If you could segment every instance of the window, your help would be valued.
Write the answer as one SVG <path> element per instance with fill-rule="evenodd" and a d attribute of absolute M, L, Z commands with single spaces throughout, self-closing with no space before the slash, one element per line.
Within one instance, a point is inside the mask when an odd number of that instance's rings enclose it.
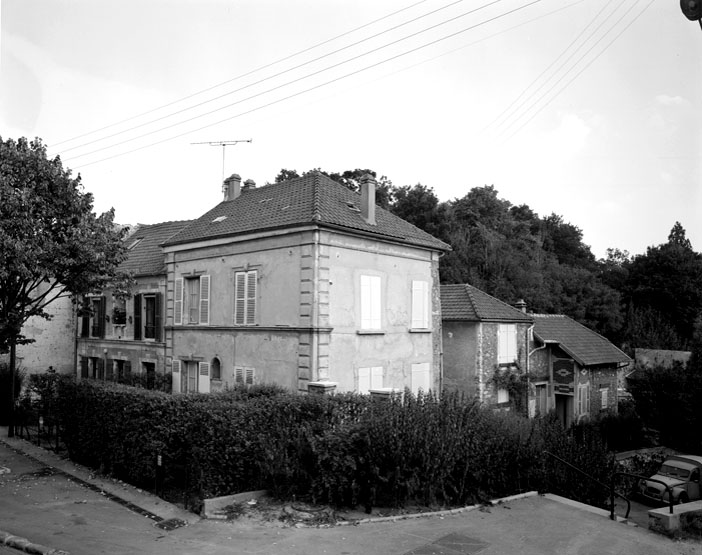
<path fill-rule="evenodd" d="M 431 388 L 430 363 L 417 363 L 411 365 L 411 390 L 415 395 L 421 391 L 427 393 Z"/>
<path fill-rule="evenodd" d="M 515 324 L 499 324 L 498 335 L 498 364 L 512 364 L 518 359 L 517 348 L 517 332 Z"/>
<path fill-rule="evenodd" d="M 235 294 L 234 321 L 235 325 L 255 325 L 256 321 L 257 281 L 257 270 L 251 271 L 243 271 L 235 273 Z"/>
<path fill-rule="evenodd" d="M 254 384 L 254 368 L 237 366 L 235 369 L 235 383 L 250 385 Z"/>
<path fill-rule="evenodd" d="M 147 339 L 161 341 L 161 329 L 162 295 L 158 293 L 140 294 L 134 296 L 134 340 Z"/>
<path fill-rule="evenodd" d="M 411 329 L 428 329 L 430 326 L 430 308 L 429 283 L 425 281 L 412 281 L 412 296 Z"/>
<path fill-rule="evenodd" d="M 174 285 L 174 325 L 189 324 L 196 324 L 205 325 L 209 324 L 210 282 L 210 275 L 203 275 L 198 277 L 176 278 Z"/>
<path fill-rule="evenodd" d="M 497 391 L 497 403 L 500 404 L 504 403 L 508 403 L 510 399 L 509 392 L 508 390 L 503 388 L 499 388 Z"/>
<path fill-rule="evenodd" d="M 585 415 L 589 414 L 590 400 L 590 387 L 589 383 L 584 384 L 578 384 L 578 415 Z"/>
<path fill-rule="evenodd" d="M 380 276 L 360 275 L 360 282 L 361 318 L 361 330 L 381 330 L 381 280 Z"/>
<path fill-rule="evenodd" d="M 211 380 L 221 380 L 221 363 L 220 359 L 215 357 L 211 363 Z"/>
<path fill-rule="evenodd" d="M 357 390 L 359 393 L 368 394 L 372 390 L 383 389 L 383 367 L 365 367 L 358 369 L 358 385 Z"/>
<path fill-rule="evenodd" d="M 125 325 L 127 317 L 126 314 L 126 303 L 124 298 L 113 298 L 113 310 L 112 321 L 113 325 Z"/>
<path fill-rule="evenodd" d="M 81 337 L 104 338 L 105 334 L 106 299 L 102 296 L 98 297 L 89 297 L 84 299 L 82 311 L 81 333 Z"/>
<path fill-rule="evenodd" d="M 608 408 L 608 398 L 609 388 L 606 386 L 600 386 L 599 393 L 600 393 L 601 405 L 601 410 L 607 410 Z"/>

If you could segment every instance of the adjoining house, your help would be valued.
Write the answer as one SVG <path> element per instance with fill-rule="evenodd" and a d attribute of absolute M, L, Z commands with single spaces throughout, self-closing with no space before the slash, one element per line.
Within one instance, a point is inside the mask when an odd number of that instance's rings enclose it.
<path fill-rule="evenodd" d="M 243 184 L 236 173 L 225 181 L 224 201 L 163 243 L 167 267 L 165 347 L 168 370 L 172 370 L 174 392 L 211 391 L 235 383 L 278 383 L 294 391 L 327 390 L 365 392 L 409 387 L 413 390 L 440 389 L 441 317 L 438 268 L 439 255 L 451 247 L 375 205 L 375 180 L 366 175 L 359 195 L 316 171 L 299 178 L 258 188 L 250 179 Z"/>
<path fill-rule="evenodd" d="M 444 389 L 460 391 L 484 403 L 507 408 L 517 399 L 510 398 L 509 388 L 501 387 L 496 375 L 507 372 L 522 376 L 528 371 L 529 331 L 533 323 L 532 317 L 521 310 L 507 304 L 468 284 L 441 285 L 442 335 L 443 345 Z"/>
<path fill-rule="evenodd" d="M 532 412 L 543 413 L 554 409 L 565 426 L 583 419 L 595 416 L 605 411 L 617 409 L 618 399 L 617 395 L 619 374 L 632 362 L 631 358 L 602 336 L 565 315 L 530 314 L 534 321 L 534 347 L 530 355 L 531 382 L 535 388 Z"/>
<path fill-rule="evenodd" d="M 177 221 L 140 226 L 125 239 L 128 250 L 128 256 L 118 269 L 130 273 L 136 281 L 128 297 L 110 289 L 83 298 L 84 307 L 83 314 L 78 321 L 77 355 L 79 376 L 103 379 L 119 379 L 131 373 L 140 373 L 149 378 L 166 371 L 165 356 L 164 320 L 166 288 L 166 268 L 161 243 L 190 223 L 186 221 Z"/>
<path fill-rule="evenodd" d="M 607 339 L 565 315 L 526 314 L 526 304 L 519 300 L 515 308 L 467 284 L 441 285 L 443 331 L 444 389 L 462 391 L 486 404 L 502 408 L 517 406 L 528 399 L 522 410 L 532 416 L 555 410 L 564 426 L 608 410 L 617 410 L 618 377 L 632 360 Z M 521 383 L 512 392 L 504 385 L 512 375 L 514 384 Z M 512 398 L 515 393 L 521 397 Z"/>

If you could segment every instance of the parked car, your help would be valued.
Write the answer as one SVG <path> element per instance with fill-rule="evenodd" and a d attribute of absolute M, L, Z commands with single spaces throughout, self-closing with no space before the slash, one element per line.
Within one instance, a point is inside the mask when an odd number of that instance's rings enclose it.
<path fill-rule="evenodd" d="M 686 503 L 690 501 L 699 500 L 701 496 L 700 479 L 702 468 L 702 456 L 688 455 L 672 455 L 665 460 L 658 471 L 650 478 L 662 481 L 672 489 L 673 503 Z M 658 502 L 669 503 L 669 493 L 661 483 L 649 480 L 641 480 L 639 484 L 639 493 L 646 498 Z"/>

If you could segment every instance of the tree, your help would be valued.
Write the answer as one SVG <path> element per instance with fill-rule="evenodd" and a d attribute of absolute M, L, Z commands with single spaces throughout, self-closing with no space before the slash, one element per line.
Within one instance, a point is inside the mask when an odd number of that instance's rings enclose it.
<path fill-rule="evenodd" d="M 679 349 L 687 349 L 692 339 L 695 321 L 702 312 L 702 255 L 694 251 L 690 242 L 686 237 L 684 228 L 677 221 L 669 234 L 668 242 L 655 247 L 649 247 L 646 253 L 635 257 L 628 265 L 628 274 L 625 287 L 626 301 L 629 309 L 649 309 L 659 314 L 661 319 L 673 325 L 679 341 L 676 345 L 662 346 L 658 348 Z M 649 347 L 634 335 L 627 338 L 634 346 Z"/>
<path fill-rule="evenodd" d="M 0 137 L 0 350 L 10 352 L 10 371 L 14 376 L 16 344 L 32 343 L 32 339 L 22 336 L 22 329 L 27 320 L 33 316 L 50 319 L 45 307 L 60 297 L 80 295 L 100 290 L 119 276 L 117 268 L 126 255 L 121 233 L 113 223 L 114 211 L 110 211 L 98 216 L 93 213 L 92 194 L 83 192 L 80 177 L 72 178 L 70 170 L 63 168 L 60 158 L 48 159 L 45 147 L 39 138 L 29 142 L 25 138 L 4 141 Z"/>

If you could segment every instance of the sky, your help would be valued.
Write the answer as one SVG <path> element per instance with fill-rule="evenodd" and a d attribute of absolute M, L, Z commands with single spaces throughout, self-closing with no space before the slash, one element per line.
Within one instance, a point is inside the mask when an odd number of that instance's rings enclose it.
<path fill-rule="evenodd" d="M 516 205 L 526 204 L 543 217 L 554 212 L 583 231 L 583 240 L 600 259 L 610 247 L 641 255 L 650 246 L 664 243 L 676 220 L 681 222 L 696 251 L 702 251 L 702 28 L 684 17 L 676 0 L 247 0 L 2 0 L 0 7 L 0 137 L 40 137 L 93 195 L 97 213 L 114 207 L 118 223 L 143 224 L 196 218 L 222 200 L 222 178 L 235 173 L 260 185 L 273 181 L 282 168 L 306 171 L 317 167 L 329 172 L 368 167 L 400 186 L 420 183 L 432 188 L 442 202 L 462 197 L 474 187 L 494 185 L 500 197 Z M 249 140 L 224 147 L 217 143 Z"/>

